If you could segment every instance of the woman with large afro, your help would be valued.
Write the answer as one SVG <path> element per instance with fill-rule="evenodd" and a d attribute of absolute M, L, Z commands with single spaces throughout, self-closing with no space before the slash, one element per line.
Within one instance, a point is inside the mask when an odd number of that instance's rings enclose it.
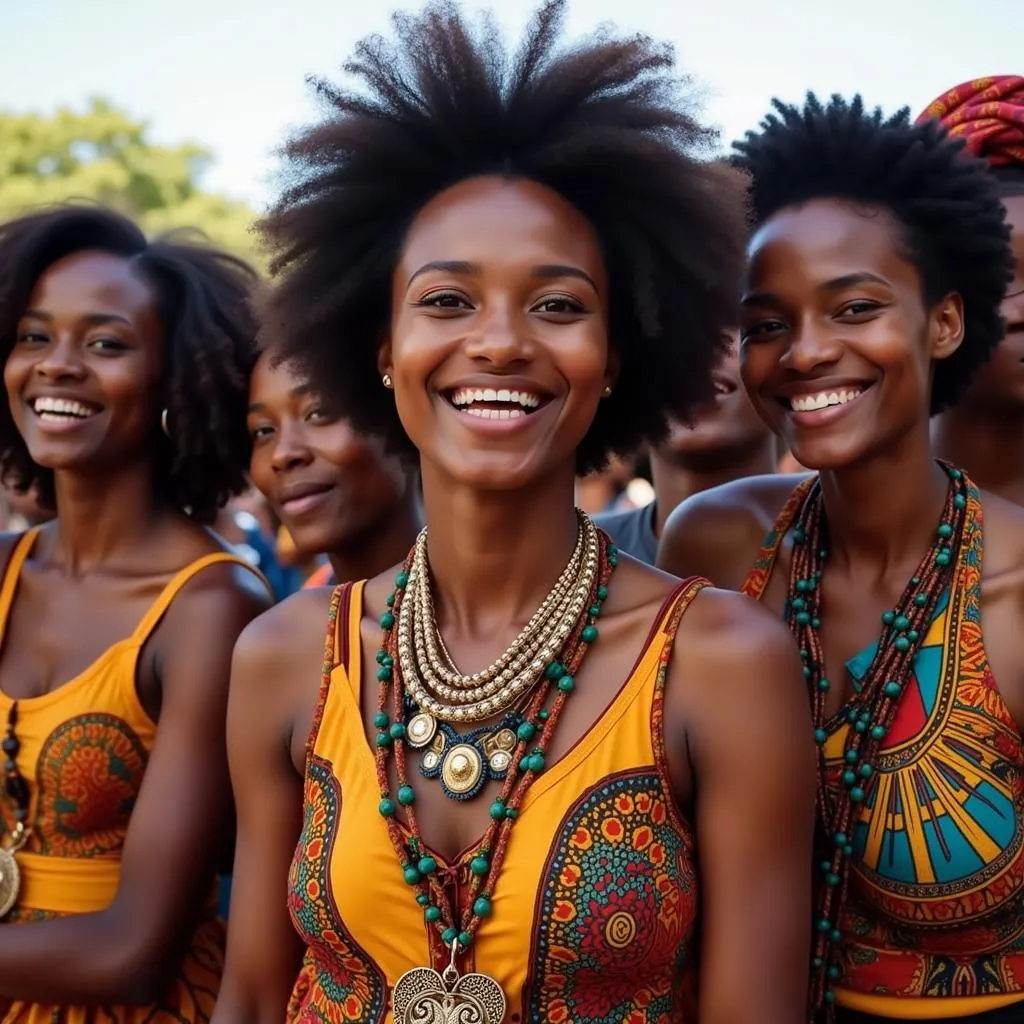
<path fill-rule="evenodd" d="M 491 22 L 476 30 L 449 4 L 396 19 L 397 41 L 366 40 L 347 66 L 360 91 L 319 84 L 325 116 L 287 146 L 289 185 L 264 225 L 280 280 L 267 325 L 331 407 L 419 464 L 427 527 L 402 565 L 365 583 L 300 593 L 246 629 L 235 651 L 228 742 L 240 824 L 228 964 L 216 1021 L 241 1022 L 294 1020 L 409 1021 L 687 1021 L 705 1024 L 793 1024 L 806 1006 L 814 752 L 796 648 L 778 618 L 745 598 L 665 575 L 623 556 L 573 504 L 575 476 L 666 435 L 669 417 L 683 421 L 713 393 L 712 373 L 734 310 L 745 225 L 740 188 L 710 161 L 716 136 L 695 120 L 669 51 L 647 39 L 598 34 L 570 47 L 561 42 L 562 2 L 545 3 L 516 54 L 509 55 Z"/>

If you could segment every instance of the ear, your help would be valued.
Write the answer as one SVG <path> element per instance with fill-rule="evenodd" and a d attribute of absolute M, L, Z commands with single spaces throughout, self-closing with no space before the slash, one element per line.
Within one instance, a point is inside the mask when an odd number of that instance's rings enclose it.
<path fill-rule="evenodd" d="M 932 311 L 932 335 L 930 355 L 933 360 L 943 360 L 949 357 L 959 348 L 963 341 L 965 328 L 963 302 L 960 294 L 952 293 L 942 300 Z"/>
<path fill-rule="evenodd" d="M 392 356 L 392 343 L 389 333 L 381 342 L 378 349 L 377 358 L 377 365 L 378 371 L 381 376 L 385 374 L 392 374 L 393 367 Z"/>

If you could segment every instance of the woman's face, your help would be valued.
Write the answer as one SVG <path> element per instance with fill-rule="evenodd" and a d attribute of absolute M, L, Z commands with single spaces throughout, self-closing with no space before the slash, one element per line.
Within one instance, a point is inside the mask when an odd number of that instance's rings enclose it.
<path fill-rule="evenodd" d="M 754 406 L 800 463 L 812 469 L 834 469 L 892 450 L 892 446 L 916 428 L 927 430 L 933 361 L 950 356 L 963 339 L 962 307 L 958 296 L 951 296 L 930 309 L 924 304 L 921 277 L 899 243 L 898 225 L 889 213 L 832 200 L 816 200 L 777 212 L 753 236 L 741 310 L 741 364 L 743 380 Z"/>
<path fill-rule="evenodd" d="M 341 552 L 388 517 L 407 497 L 412 481 L 396 459 L 385 456 L 379 442 L 357 435 L 346 421 L 326 412 L 319 398 L 287 363 L 275 363 L 270 353 L 263 353 L 257 362 L 250 384 L 248 427 L 253 443 L 250 472 L 254 484 L 266 496 L 302 554 Z"/>
<path fill-rule="evenodd" d="M 17 326 L 15 342 L 3 371 L 11 413 L 34 462 L 48 469 L 83 471 L 123 466 L 146 452 L 159 422 L 157 394 L 161 369 L 162 330 L 152 289 L 125 258 L 97 251 L 83 251 L 57 261 L 39 277 Z"/>
<path fill-rule="evenodd" d="M 394 276 L 391 332 L 380 353 L 380 369 L 392 378 L 397 409 L 406 432 L 421 454 L 425 474 L 432 469 L 448 480 L 477 490 L 519 489 L 561 469 L 572 480 L 576 448 L 593 422 L 604 387 L 612 382 L 615 364 L 609 353 L 606 272 L 598 241 L 589 221 L 555 192 L 534 182 L 488 177 L 466 180 L 434 197 L 420 212 L 409 229 Z"/>

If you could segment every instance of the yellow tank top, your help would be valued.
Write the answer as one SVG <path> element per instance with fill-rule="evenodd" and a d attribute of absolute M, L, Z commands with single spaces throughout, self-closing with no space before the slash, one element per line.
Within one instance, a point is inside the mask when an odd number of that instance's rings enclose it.
<path fill-rule="evenodd" d="M 683 612 L 707 581 L 691 580 L 666 602 L 632 671 L 615 698 L 572 749 L 534 781 L 521 808 L 492 899 L 493 913 L 484 920 L 460 968 L 489 975 L 499 983 L 508 1001 L 507 1021 L 560 1024 L 584 1020 L 694 1022 L 697 888 L 693 829 L 677 812 L 668 780 L 662 734 L 662 691 L 674 636 Z M 293 923 L 308 948 L 287 1015 L 290 1021 L 392 1022 L 391 989 L 405 970 L 429 965 L 443 970 L 422 913 L 401 873 L 378 807 L 380 791 L 360 712 L 362 583 L 337 588 L 337 631 L 329 630 L 326 665 L 335 665 L 323 687 L 308 747 L 303 828 L 289 878 L 289 904 Z M 475 845 L 452 863 L 432 851 L 463 911 Z"/>
<path fill-rule="evenodd" d="M 180 571 L 167 585 L 130 636 L 114 644 L 82 672 L 57 689 L 37 697 L 18 700 L 17 736 L 21 744 L 16 764 L 30 786 L 29 842 L 17 856 L 22 879 L 18 903 L 0 927 L 104 910 L 112 901 L 118 889 L 123 841 L 158 728 L 142 706 L 136 692 L 136 666 L 142 648 L 181 588 L 208 565 L 234 563 L 255 571 L 241 557 L 216 552 L 196 560 Z M 191 1024 L 210 1020 L 222 972 L 225 930 L 216 917 L 216 902 L 212 898 L 171 987 L 159 1005 L 146 1007 L 62 1007 L 0 999 L 0 1024 L 143 1024 Z M 17 542 L 0 585 L 0 646 L 3 639 L 22 568 L 39 533 L 36 527 Z M 0 791 L 0 827 L 8 834 L 14 826 L 12 802 Z M 13 701 L 0 691 L 0 720 L 5 722 Z"/>

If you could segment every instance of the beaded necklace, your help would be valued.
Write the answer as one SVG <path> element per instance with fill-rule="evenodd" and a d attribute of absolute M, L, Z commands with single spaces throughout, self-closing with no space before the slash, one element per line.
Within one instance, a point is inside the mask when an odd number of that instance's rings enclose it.
<path fill-rule="evenodd" d="M 564 705 L 575 688 L 575 676 L 598 633 L 596 623 L 608 593 L 608 584 L 618 561 L 618 551 L 602 531 L 600 538 L 598 566 L 585 608 L 560 650 L 545 668 L 516 731 L 517 744 L 499 795 L 490 806 L 490 823 L 469 866 L 472 878 L 467 911 L 460 915 L 438 875 L 438 864 L 423 841 L 415 810 L 415 795 L 406 766 L 405 687 L 403 682 L 395 628 L 409 581 L 414 550 L 397 576 L 380 622 L 384 637 L 376 656 L 379 694 L 374 724 L 377 729 L 376 766 L 380 795 L 379 810 L 400 863 L 404 881 L 414 891 L 427 923 L 450 954 L 448 966 L 440 973 L 426 967 L 412 969 L 398 979 L 393 994 L 395 1024 L 407 1024 L 428 1019 L 477 1021 L 481 1024 L 502 1024 L 506 1008 L 505 996 L 497 982 L 483 974 L 459 974 L 457 958 L 469 948 L 480 925 L 492 912 L 491 896 L 504 862 L 511 832 L 531 782 L 545 769 L 545 756 Z M 392 796 L 388 768 L 393 757 L 398 789 Z M 400 808 L 406 818 L 404 831 L 398 819 Z M 336 601 L 331 616 L 338 615 Z"/>
<path fill-rule="evenodd" d="M 20 873 L 15 856 L 28 841 L 29 831 L 27 824 L 29 805 L 29 793 L 28 784 L 18 769 L 15 759 L 20 749 L 20 743 L 15 732 L 18 714 L 17 703 L 13 703 L 9 711 L 6 731 L 0 747 L 5 755 L 4 766 L 4 792 L 14 805 L 14 826 L 6 846 L 0 846 L 0 919 L 4 918 L 16 903 L 20 888 Z"/>
<path fill-rule="evenodd" d="M 821 580 L 827 553 L 827 525 L 819 480 L 809 489 L 795 520 L 792 536 L 794 544 L 785 616 L 799 645 L 811 701 L 819 765 L 817 800 L 825 850 L 820 863 L 823 884 L 818 886 L 811 999 L 812 1013 L 825 1004 L 831 1020 L 834 997 L 832 986 L 843 974 L 837 960 L 837 947 L 842 937 L 838 920 L 848 889 L 855 816 L 866 795 L 865 788 L 874 773 L 874 759 L 896 716 L 905 684 L 912 672 L 913 663 L 939 601 L 952 581 L 966 523 L 967 478 L 961 471 L 940 463 L 950 479 L 947 498 L 933 544 L 907 585 L 896 607 L 881 614 L 882 632 L 875 655 L 855 695 L 833 719 L 826 715 L 826 700 L 833 683 L 825 676 L 824 652 L 820 634 Z M 829 736 L 845 719 L 850 725 L 845 745 L 841 792 L 837 795 L 830 789 L 824 746 Z"/>

